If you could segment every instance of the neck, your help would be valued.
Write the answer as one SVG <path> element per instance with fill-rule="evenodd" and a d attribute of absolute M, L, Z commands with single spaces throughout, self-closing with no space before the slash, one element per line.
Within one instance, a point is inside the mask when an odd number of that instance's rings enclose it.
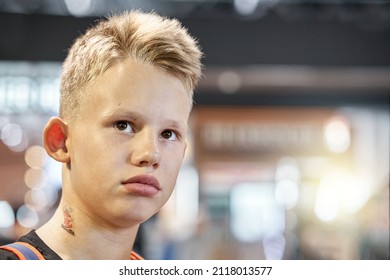
<path fill-rule="evenodd" d="M 42 240 L 63 259 L 83 260 L 118 260 L 122 259 L 126 260 L 130 259 L 130 253 L 134 244 L 139 225 L 135 225 L 131 227 L 121 228 L 99 224 L 75 209 L 66 208 L 62 202 L 59 207 L 51 219 L 44 225 L 36 231 Z"/>

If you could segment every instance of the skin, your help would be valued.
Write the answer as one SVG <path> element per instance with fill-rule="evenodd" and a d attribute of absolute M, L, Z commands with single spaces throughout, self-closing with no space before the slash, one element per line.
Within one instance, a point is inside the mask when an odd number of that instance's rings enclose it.
<path fill-rule="evenodd" d="M 187 124 L 191 108 L 188 91 L 180 80 L 161 69 L 144 63 L 127 60 L 111 67 L 88 88 L 88 98 L 82 103 L 80 118 L 67 122 L 59 118 L 50 119 L 44 130 L 44 144 L 49 155 L 62 163 L 63 194 L 59 207 L 50 221 L 37 230 L 37 234 L 55 251 L 64 259 L 128 259 L 140 224 L 158 212 L 172 194 L 186 149 Z M 159 183 L 159 189 L 151 187 L 147 184 L 123 184 L 124 180 L 139 175 L 153 176 Z M 72 222 L 70 227 L 74 235 L 60 225 L 69 225 L 64 217 L 70 213 Z"/>

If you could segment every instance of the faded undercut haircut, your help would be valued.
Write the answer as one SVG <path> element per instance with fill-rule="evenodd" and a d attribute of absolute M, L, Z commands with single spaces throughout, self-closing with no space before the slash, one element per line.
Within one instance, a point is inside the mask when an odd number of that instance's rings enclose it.
<path fill-rule="evenodd" d="M 80 106 L 87 94 L 86 89 L 96 78 L 100 76 L 110 67 L 119 62 L 129 59 L 150 64 L 157 67 L 164 69 L 181 80 L 190 94 L 189 98 L 192 106 L 193 92 L 201 76 L 202 68 L 201 59 L 203 55 L 196 39 L 189 34 L 187 30 L 178 20 L 160 16 L 154 13 L 147 13 L 139 11 L 127 11 L 120 14 L 110 16 L 100 21 L 94 26 L 89 28 L 86 33 L 77 38 L 69 50 L 68 55 L 64 62 L 61 76 L 60 93 L 60 116 L 65 119 L 73 119 L 78 118 L 80 111 Z"/>

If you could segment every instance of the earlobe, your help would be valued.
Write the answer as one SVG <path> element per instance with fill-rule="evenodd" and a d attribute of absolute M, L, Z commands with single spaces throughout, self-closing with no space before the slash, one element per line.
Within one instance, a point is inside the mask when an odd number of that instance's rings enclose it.
<path fill-rule="evenodd" d="M 58 161 L 66 163 L 70 161 L 69 153 L 66 144 L 67 136 L 68 132 L 67 125 L 62 119 L 56 117 L 52 117 L 48 122 L 45 127 L 43 132 L 43 136 L 44 146 L 49 156 L 53 158 Z"/>

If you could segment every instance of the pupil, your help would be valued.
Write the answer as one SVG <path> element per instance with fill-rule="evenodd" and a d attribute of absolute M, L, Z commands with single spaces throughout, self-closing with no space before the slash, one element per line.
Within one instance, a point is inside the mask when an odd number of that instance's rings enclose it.
<path fill-rule="evenodd" d="M 166 138 L 170 138 L 172 136 L 172 132 L 170 131 L 164 131 L 163 133 L 163 137 Z"/>
<path fill-rule="evenodd" d="M 127 127 L 127 123 L 123 122 L 118 122 L 117 124 L 117 128 L 120 130 L 125 130 Z"/>

